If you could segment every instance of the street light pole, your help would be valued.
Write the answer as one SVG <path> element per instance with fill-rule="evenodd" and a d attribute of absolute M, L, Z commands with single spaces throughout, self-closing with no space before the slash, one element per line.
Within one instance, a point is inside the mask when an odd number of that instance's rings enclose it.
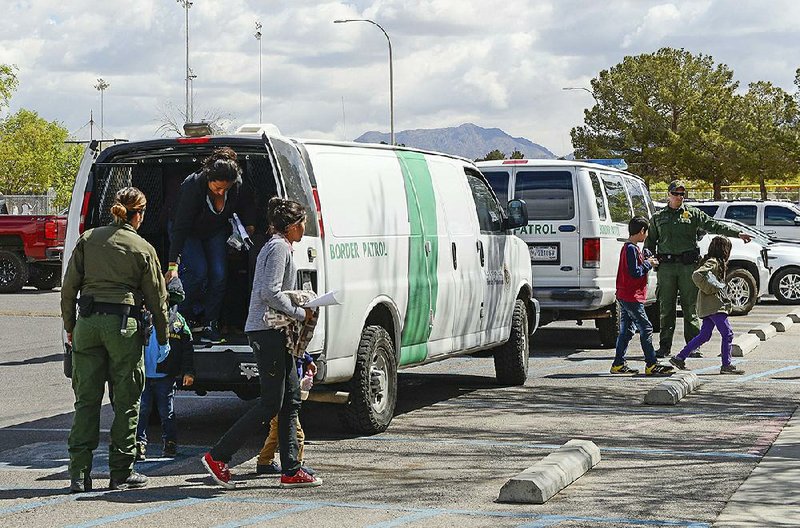
<path fill-rule="evenodd" d="M 568 90 L 566 91 L 573 90 L 581 90 L 585 91 L 591 95 L 597 104 L 597 100 L 593 92 L 587 88 L 583 87 L 563 87 L 562 90 Z"/>
<path fill-rule="evenodd" d="M 104 91 L 110 87 L 110 84 L 105 81 L 101 78 L 97 78 L 97 84 L 93 87 L 100 92 L 101 98 L 101 109 L 100 132 L 100 141 L 102 142 L 104 134 Z"/>
<path fill-rule="evenodd" d="M 185 112 L 186 120 L 190 122 L 190 76 L 191 74 L 189 64 L 189 10 L 193 3 L 189 0 L 178 0 L 176 1 L 185 8 L 185 62 L 186 66 L 185 77 Z"/>
<path fill-rule="evenodd" d="M 190 96 L 189 115 L 188 122 L 194 122 L 194 97 L 193 84 L 195 78 L 196 80 L 197 75 L 193 73 L 193 69 L 189 68 L 190 90 Z"/>
<path fill-rule="evenodd" d="M 255 24 L 256 28 L 256 31 L 254 35 L 259 43 L 259 123 L 263 123 L 262 106 L 262 31 L 261 33 L 262 24 L 257 20 Z"/>
<path fill-rule="evenodd" d="M 395 145 L 394 132 L 394 121 L 393 98 L 393 62 L 391 41 L 388 34 L 381 25 L 370 19 L 345 19 L 343 20 L 335 20 L 334 23 L 365 22 L 372 24 L 378 28 L 385 35 L 388 44 L 389 58 L 389 79 L 390 101 L 390 144 Z"/>

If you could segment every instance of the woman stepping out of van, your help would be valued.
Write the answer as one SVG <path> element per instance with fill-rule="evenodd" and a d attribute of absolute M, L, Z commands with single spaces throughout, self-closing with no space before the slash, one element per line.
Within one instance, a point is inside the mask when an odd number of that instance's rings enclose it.
<path fill-rule="evenodd" d="M 217 344 L 223 340 L 219 330 L 219 318 L 226 287 L 227 265 L 227 242 L 231 229 L 229 219 L 237 213 L 249 234 L 253 234 L 255 210 L 252 193 L 243 192 L 242 171 L 235 152 L 229 147 L 217 148 L 204 162 L 201 170 L 188 176 L 180 186 L 177 209 L 171 228 L 168 272 L 165 277 L 167 282 L 178 275 L 180 259 L 180 272 L 186 295 L 184 302 L 180 305 L 179 310 L 192 324 L 194 333 L 200 327 L 200 340 Z"/>
<path fill-rule="evenodd" d="M 645 256 L 639 248 L 638 244 L 643 242 L 647 236 L 649 224 L 648 220 L 641 216 L 635 216 L 628 223 L 629 237 L 621 249 L 616 282 L 616 294 L 620 307 L 620 327 L 616 345 L 616 356 L 610 370 L 611 374 L 638 374 L 639 371 L 628 366 L 625 357 L 628 346 L 637 328 L 639 331 L 641 344 L 645 357 L 646 364 L 645 375 L 667 376 L 672 374 L 674 370 L 671 366 L 658 364 L 652 340 L 653 327 L 645 312 L 644 302 L 646 298 L 647 282 L 647 273 L 659 263 L 653 255 Z"/>
<path fill-rule="evenodd" d="M 280 487 L 307 487 L 320 485 L 323 480 L 305 472 L 298 459 L 297 417 L 301 402 L 300 386 L 295 361 L 287 344 L 287 334 L 271 326 L 265 313 L 270 308 L 300 321 L 313 318 L 315 314 L 311 309 L 295 306 L 285 292 L 296 288 L 297 271 L 292 258 L 292 244 L 301 240 L 305 231 L 306 211 L 296 202 L 273 197 L 268 203 L 268 218 L 273 235 L 258 255 L 245 331 L 258 363 L 261 396 L 259 402 L 237 421 L 202 459 L 203 464 L 216 483 L 226 488 L 233 488 L 228 463 L 250 435 L 256 432 L 263 433 L 263 424 L 278 416 L 279 447 L 282 472 Z"/>

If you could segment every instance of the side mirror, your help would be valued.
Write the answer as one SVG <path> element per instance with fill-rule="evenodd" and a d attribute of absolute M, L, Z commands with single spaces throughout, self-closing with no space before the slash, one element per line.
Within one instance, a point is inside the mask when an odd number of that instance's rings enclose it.
<path fill-rule="evenodd" d="M 699 229 L 698 228 L 696 236 L 696 240 L 699 241 L 703 239 L 708 233 L 705 230 Z"/>
<path fill-rule="evenodd" d="M 524 200 L 518 199 L 513 199 L 508 202 L 507 211 L 508 216 L 505 220 L 504 229 L 514 229 L 528 225 L 528 217 L 527 206 Z"/>
<path fill-rule="evenodd" d="M 796 226 L 800 226 L 800 216 L 796 216 L 794 219 L 794 225 Z"/>

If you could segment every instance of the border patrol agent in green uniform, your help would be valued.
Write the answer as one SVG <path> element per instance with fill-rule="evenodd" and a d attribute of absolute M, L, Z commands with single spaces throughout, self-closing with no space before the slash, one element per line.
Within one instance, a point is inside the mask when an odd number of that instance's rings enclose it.
<path fill-rule="evenodd" d="M 91 472 L 93 452 L 99 444 L 100 413 L 106 380 L 113 386 L 112 406 L 114 411 L 109 451 L 110 489 L 122 489 L 146 486 L 148 478 L 133 471 L 135 452 L 135 435 L 139 413 L 139 404 L 144 382 L 143 353 L 144 336 L 140 321 L 142 303 L 151 312 L 158 343 L 167 344 L 167 294 L 159 260 L 153 247 L 136 232 L 142 221 L 147 199 L 139 189 L 128 187 L 119 191 L 111 211 L 115 218 L 113 224 L 86 231 L 78 240 L 69 262 L 61 290 L 61 310 L 68 341 L 72 343 L 72 384 L 76 399 L 73 425 L 68 439 L 70 484 L 70 491 L 74 493 L 92 490 Z M 76 302 L 80 310 L 76 319 Z"/>
<path fill-rule="evenodd" d="M 660 312 L 660 325 L 658 357 L 670 356 L 676 321 L 676 305 L 679 292 L 684 321 L 684 338 L 687 343 L 700 332 L 700 323 L 696 313 L 696 304 L 698 289 L 692 280 L 692 274 L 701 257 L 697 242 L 697 235 L 699 230 L 726 236 L 737 236 L 746 242 L 750 242 L 751 236 L 716 221 L 700 210 L 683 203 L 686 195 L 686 184 L 680 180 L 674 180 L 668 185 L 669 194 L 667 207 L 655 213 L 650 221 L 650 227 L 644 247 L 654 253 L 659 263 L 657 270 L 657 296 Z"/>

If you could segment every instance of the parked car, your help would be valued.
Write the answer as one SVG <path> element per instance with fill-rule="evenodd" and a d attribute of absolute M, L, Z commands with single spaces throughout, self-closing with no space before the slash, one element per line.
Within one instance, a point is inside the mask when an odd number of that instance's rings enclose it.
<path fill-rule="evenodd" d="M 57 215 L 14 215 L 2 214 L 0 218 L 0 293 L 12 293 L 20 291 L 27 283 L 41 290 L 50 290 L 60 285 L 61 277 L 61 260 L 66 229 L 66 217 Z"/>
<path fill-rule="evenodd" d="M 259 204 L 256 232 L 266 233 L 266 202 L 276 194 L 302 203 L 309 214 L 304 238 L 293 246 L 299 284 L 318 293 L 337 291 L 342 305 L 322 309 L 309 349 L 318 367 L 312 399 L 344 403 L 344 420 L 355 432 L 374 433 L 385 429 L 393 417 L 397 393 L 397 370 L 458 355 L 489 351 L 494 357 L 497 380 L 503 384 L 523 384 L 528 376 L 529 336 L 538 326 L 538 304 L 532 294 L 532 279 L 527 246 L 511 230 L 528 224 L 524 202 L 511 200 L 504 209 L 473 162 L 453 156 L 393 146 L 292 139 L 282 136 L 275 126 L 243 126 L 239 134 L 151 140 L 113 145 L 95 156 L 91 150 L 86 152 L 73 191 L 65 250 L 67 260 L 82 230 L 109 223 L 112 197 L 120 187 L 135 185 L 147 195 L 147 214 L 138 232 L 155 246 L 163 261 L 168 247 L 166 204 L 174 202 L 173 183 L 198 170 L 203 159 L 217 147 L 232 147 L 238 154 L 245 184 Z M 259 394 L 256 360 L 242 332 L 221 345 L 196 346 L 194 360 L 197 376 L 191 390 L 232 390 L 245 399 Z M 227 328 L 242 328 L 246 317 L 252 277 L 247 256 L 234 251 L 229 254 L 229 280 L 222 310 Z"/>
<path fill-rule="evenodd" d="M 603 346 L 614 347 L 618 333 L 618 314 L 616 300 L 616 277 L 620 251 L 628 236 L 627 225 L 632 216 L 639 215 L 649 218 L 655 211 L 649 192 L 643 180 L 636 175 L 604 165 L 576 161 L 520 159 L 480 162 L 476 164 L 484 174 L 501 200 L 522 199 L 528 204 L 529 224 L 515 231 L 528 245 L 535 280 L 534 295 L 541 303 L 543 324 L 558 320 L 594 320 Z M 658 308 L 655 302 L 656 273 L 649 273 L 647 308 L 649 319 L 658 325 Z"/>
<path fill-rule="evenodd" d="M 736 200 L 729 201 L 706 201 L 690 203 L 695 207 L 702 210 L 707 214 L 717 219 L 725 219 L 739 221 L 746 225 L 755 227 L 768 234 L 784 239 L 791 239 L 800 240 L 800 208 L 794 203 L 786 201 Z"/>

